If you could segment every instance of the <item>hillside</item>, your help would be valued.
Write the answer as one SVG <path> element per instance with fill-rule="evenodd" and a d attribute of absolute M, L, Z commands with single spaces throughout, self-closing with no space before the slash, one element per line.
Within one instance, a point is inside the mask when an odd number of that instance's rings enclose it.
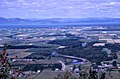
<path fill-rule="evenodd" d="M 77 18 L 53 18 L 39 19 L 27 19 L 13 18 L 6 18 L 0 17 L 0 24 L 1 26 L 12 25 L 120 25 L 120 18 L 85 18 L 81 19 Z"/>

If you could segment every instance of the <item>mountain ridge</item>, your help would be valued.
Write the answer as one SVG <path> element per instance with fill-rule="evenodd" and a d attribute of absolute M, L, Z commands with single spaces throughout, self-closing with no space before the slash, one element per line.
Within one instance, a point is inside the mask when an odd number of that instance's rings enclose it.
<path fill-rule="evenodd" d="M 92 25 L 97 24 L 95 25 L 100 24 L 113 24 L 120 25 L 120 18 L 51 18 L 37 19 L 28 19 L 14 18 L 6 18 L 0 17 L 0 25 L 50 25 L 48 24 L 53 25 L 65 25 L 69 24 L 67 25 L 72 24 L 81 24 L 79 25 L 86 24 L 94 24 Z"/>

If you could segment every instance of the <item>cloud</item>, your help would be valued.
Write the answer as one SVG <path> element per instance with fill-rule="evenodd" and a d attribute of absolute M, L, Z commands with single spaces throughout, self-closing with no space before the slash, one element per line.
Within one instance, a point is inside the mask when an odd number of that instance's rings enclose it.
<path fill-rule="evenodd" d="M 120 2 L 111 2 L 106 5 L 120 5 Z"/>
<path fill-rule="evenodd" d="M 76 17 L 78 18 L 91 17 L 96 17 L 101 16 L 101 17 L 105 16 L 104 17 L 108 16 L 109 18 L 109 16 L 114 17 L 120 17 L 120 16 L 117 15 L 120 15 L 120 10 L 119 5 L 120 7 L 120 1 L 118 0 L 1 0 L 0 5 L 0 16 L 13 17 L 13 16 L 16 17 L 14 16 L 25 18 L 32 18 L 30 17 L 36 18 L 40 18 L 44 17 L 42 18 L 53 17 L 74 17 L 72 18 Z M 9 14 L 8 15 L 9 11 L 12 11 L 10 12 L 14 14 Z M 18 15 L 15 15 L 19 13 L 22 13 Z M 116 13 L 113 13 L 114 12 Z"/>

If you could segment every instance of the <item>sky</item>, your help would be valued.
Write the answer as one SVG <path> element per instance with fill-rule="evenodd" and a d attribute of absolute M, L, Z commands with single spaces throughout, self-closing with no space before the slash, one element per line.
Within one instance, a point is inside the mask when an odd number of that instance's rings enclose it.
<path fill-rule="evenodd" d="M 0 0 L 0 17 L 11 18 L 33 18 L 37 19 L 44 18 L 89 18 L 96 17 L 100 18 L 104 17 L 113 18 L 120 18 L 120 0 Z"/>

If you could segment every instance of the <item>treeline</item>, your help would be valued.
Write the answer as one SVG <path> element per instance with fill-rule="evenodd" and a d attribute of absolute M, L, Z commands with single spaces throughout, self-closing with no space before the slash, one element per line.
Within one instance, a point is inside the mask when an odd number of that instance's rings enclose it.
<path fill-rule="evenodd" d="M 61 40 L 56 40 L 48 42 L 48 44 L 57 44 L 63 46 L 82 46 L 80 45 L 84 42 L 82 42 L 77 39 L 63 39 Z"/>
<path fill-rule="evenodd" d="M 112 52 L 119 51 L 120 49 L 120 45 L 118 44 L 107 44 L 104 46 L 94 47 L 93 44 L 98 42 L 91 42 L 87 43 L 87 45 L 83 47 L 82 44 L 84 43 L 78 40 L 80 39 L 64 39 L 62 40 L 56 40 L 48 42 L 51 44 L 56 44 L 66 46 L 68 47 L 61 49 L 56 49 L 57 53 L 61 54 L 74 56 L 79 57 L 85 58 L 93 62 L 99 62 L 108 60 L 112 60 L 108 57 L 108 54 L 107 53 L 102 51 L 103 48 L 107 48 L 112 50 Z"/>
<path fill-rule="evenodd" d="M 61 70 L 62 69 L 62 65 L 59 63 L 60 64 L 47 65 L 38 65 L 40 64 L 27 65 L 23 68 L 23 71 L 33 71 L 37 72 L 39 69 L 42 73 L 43 70 L 48 68 L 49 69 L 53 70 L 53 72 L 56 68 L 57 69 Z"/>
<path fill-rule="evenodd" d="M 10 46 L 7 48 L 12 49 L 21 49 L 34 48 L 51 48 L 48 46 L 40 46 L 28 45 L 22 45 L 18 46 Z M 0 47 L 0 48 L 4 48 L 2 47 Z"/>
<path fill-rule="evenodd" d="M 116 43 L 114 44 L 107 44 L 103 47 L 110 49 L 111 49 L 112 52 L 116 52 L 120 51 L 120 44 Z"/>
<path fill-rule="evenodd" d="M 90 47 L 89 49 L 89 47 L 85 48 L 77 47 L 68 47 L 70 48 L 60 49 L 56 50 L 58 53 L 68 55 L 79 57 L 85 58 L 93 62 L 95 62 L 99 61 L 99 62 L 107 60 L 108 57 L 106 56 L 108 56 L 106 52 L 103 52 L 99 49 Z"/>

